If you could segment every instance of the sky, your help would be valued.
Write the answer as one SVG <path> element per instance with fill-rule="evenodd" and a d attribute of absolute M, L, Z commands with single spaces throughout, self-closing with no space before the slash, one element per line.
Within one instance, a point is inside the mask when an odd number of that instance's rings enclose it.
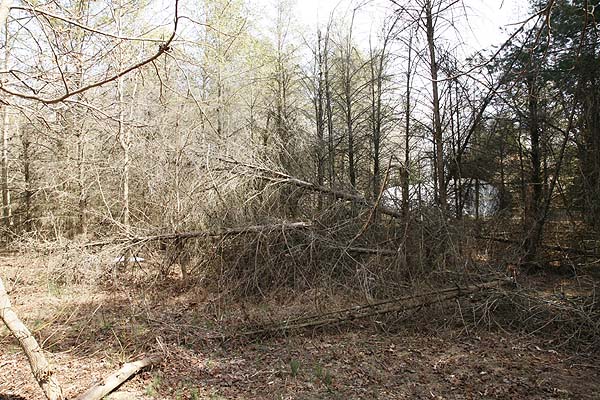
<path fill-rule="evenodd" d="M 528 10 L 528 0 L 463 0 L 467 11 L 467 22 L 460 28 L 462 39 L 472 51 L 488 48 L 492 45 L 500 45 L 508 38 L 508 34 L 501 31 L 501 27 L 518 22 L 526 17 Z M 310 28 L 315 28 L 317 24 L 324 26 L 327 22 L 331 11 L 335 10 L 336 16 L 349 14 L 359 1 L 345 0 L 297 0 L 295 7 L 295 14 L 299 23 Z M 356 16 L 355 25 L 358 31 L 356 36 L 363 37 L 363 41 L 368 40 L 369 32 L 378 28 L 385 14 L 389 14 L 392 3 L 388 0 L 363 0 L 362 3 L 367 3 Z"/>

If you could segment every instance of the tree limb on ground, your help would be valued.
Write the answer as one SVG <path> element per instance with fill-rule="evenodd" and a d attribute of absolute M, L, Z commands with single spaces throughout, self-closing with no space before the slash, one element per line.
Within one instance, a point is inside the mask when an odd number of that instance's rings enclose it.
<path fill-rule="evenodd" d="M 99 400 L 113 391 L 117 388 L 132 376 L 139 372 L 143 368 L 156 364 L 163 360 L 161 356 L 150 356 L 135 362 L 125 363 L 119 370 L 108 376 L 100 383 L 90 388 L 84 393 L 76 398 L 75 400 Z"/>
<path fill-rule="evenodd" d="M 29 361 L 34 377 L 44 393 L 48 400 L 59 400 L 63 399 L 62 389 L 55 376 L 53 369 L 43 353 L 43 351 L 27 327 L 22 322 L 12 309 L 9 296 L 0 277 L 0 317 L 8 329 L 19 342 Z"/>
<path fill-rule="evenodd" d="M 272 333 L 283 333 L 304 328 L 313 328 L 338 325 L 355 320 L 368 318 L 394 312 L 402 312 L 427 306 L 470 295 L 479 292 L 499 287 L 512 281 L 508 277 L 488 282 L 462 287 L 458 286 L 419 294 L 395 298 L 369 304 L 303 317 L 294 318 L 272 323 L 265 324 L 254 329 L 233 335 L 231 337 L 257 336 Z"/>
<path fill-rule="evenodd" d="M 31 333 L 12 309 L 9 296 L 0 277 L 0 317 L 13 336 L 18 340 L 20 345 L 27 357 L 35 379 L 41 388 L 48 400 L 60 400 L 64 399 L 62 388 L 56 378 L 54 370 L 43 353 L 43 351 Z M 108 376 L 99 384 L 95 385 L 87 391 L 75 399 L 77 400 L 99 400 L 113 391 L 132 376 L 144 368 L 157 363 L 163 359 L 159 356 L 150 356 L 138 361 L 124 364 L 119 370 Z"/>

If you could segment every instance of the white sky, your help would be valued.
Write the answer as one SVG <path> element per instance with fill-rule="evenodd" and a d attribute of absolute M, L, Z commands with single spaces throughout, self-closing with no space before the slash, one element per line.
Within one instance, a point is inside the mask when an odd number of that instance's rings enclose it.
<path fill-rule="evenodd" d="M 460 29 L 464 42 L 473 50 L 479 50 L 503 43 L 508 36 L 506 33 L 501 32 L 501 27 L 511 23 L 519 22 L 527 15 L 529 0 L 463 0 L 467 10 L 468 23 Z M 327 22 L 331 11 L 335 9 L 336 17 L 350 15 L 358 0 L 297 0 L 295 14 L 298 18 L 297 22 L 313 29 L 319 24 L 324 27 Z M 370 30 L 376 33 L 384 16 L 391 12 L 393 4 L 388 0 L 365 0 L 361 3 L 367 3 L 356 16 L 355 25 L 358 35 L 368 39 Z M 509 27 L 509 32 L 513 29 Z"/>

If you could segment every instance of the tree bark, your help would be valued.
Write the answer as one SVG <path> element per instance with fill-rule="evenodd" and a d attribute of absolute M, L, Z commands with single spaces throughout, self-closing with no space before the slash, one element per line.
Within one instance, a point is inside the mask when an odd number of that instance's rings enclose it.
<path fill-rule="evenodd" d="M 321 45 L 322 40 L 320 31 L 317 32 L 317 44 L 315 61 L 316 65 L 315 71 L 316 73 L 315 92 L 315 98 L 314 102 L 315 108 L 315 114 L 317 137 L 317 146 L 316 150 L 317 164 L 317 182 L 320 186 L 324 184 L 324 158 L 323 154 L 324 138 L 324 110 L 323 105 L 324 101 L 323 90 L 323 57 Z M 322 209 L 322 198 L 320 196 L 318 202 L 318 209 Z"/>
<path fill-rule="evenodd" d="M 430 74 L 432 86 L 433 118 L 433 130 L 435 162 L 435 174 L 437 185 L 437 193 L 436 200 L 443 214 L 445 214 L 447 205 L 446 184 L 445 180 L 444 165 L 443 139 L 439 97 L 438 78 L 438 73 L 439 67 L 436 59 L 433 14 L 433 5 L 431 0 L 427 0 L 425 4 L 426 32 L 430 63 Z"/>
<path fill-rule="evenodd" d="M 159 356 L 151 356 L 135 362 L 125 363 L 119 370 L 104 378 L 102 382 L 92 387 L 75 399 L 76 400 L 100 400 L 113 391 L 130 378 L 144 368 L 159 363 L 163 358 Z"/>
<path fill-rule="evenodd" d="M 328 159 L 328 164 L 329 186 L 331 189 L 335 184 L 335 175 L 336 171 L 335 166 L 335 154 L 334 137 L 333 114 L 331 86 L 329 75 L 329 62 L 328 64 L 329 56 L 328 52 L 329 36 L 329 31 L 328 29 L 325 39 L 323 54 L 324 74 L 325 109 L 327 117 Z"/>
<path fill-rule="evenodd" d="M 408 55 L 406 75 L 406 92 L 405 127 L 404 156 L 404 165 L 402 171 L 402 212 L 406 218 L 409 214 L 409 200 L 410 194 L 409 189 L 410 167 L 410 130 L 411 126 L 410 122 L 411 112 L 411 102 L 412 64 L 412 46 L 413 36 L 411 32 L 409 37 L 408 50 Z"/>
<path fill-rule="evenodd" d="M 531 166 L 531 172 L 529 186 L 527 190 L 524 221 L 525 241 L 524 240 L 525 254 L 523 260 L 526 263 L 534 262 L 538 254 L 538 248 L 542 238 L 544 222 L 544 218 L 542 214 L 542 197 L 543 193 L 541 167 L 540 129 L 539 125 L 538 92 L 535 79 L 529 78 L 527 82 L 528 88 L 529 126 L 528 125 L 531 144 L 530 158 Z"/>
<path fill-rule="evenodd" d="M 29 133 L 26 128 L 21 128 L 20 132 L 22 148 L 22 157 L 24 181 L 24 192 L 25 214 L 24 228 L 27 232 L 31 231 L 33 224 L 32 217 L 33 219 L 32 202 L 32 186 L 30 150 L 31 142 L 30 143 Z"/>
<path fill-rule="evenodd" d="M 6 103 L 2 105 L 2 149 L 1 172 L 2 202 L 3 212 L 2 211 L 3 222 L 6 227 L 11 227 L 13 223 L 12 216 L 12 208 L 8 183 L 8 146 L 9 126 L 10 122 L 9 119 L 8 106 Z M 7 19 L 4 23 L 5 38 L 4 43 L 5 49 L 3 63 L 3 68 L 6 72 L 8 69 L 8 60 L 10 53 L 8 25 Z"/>
<path fill-rule="evenodd" d="M 122 177 L 122 214 L 121 221 L 126 230 L 130 224 L 130 200 L 129 191 L 130 169 L 130 153 L 131 141 L 129 129 L 125 125 L 125 101 L 124 97 L 125 89 L 125 84 L 124 77 L 120 76 L 117 81 L 118 111 L 118 140 L 123 154 Z M 123 29 L 122 27 L 123 5 L 122 0 L 119 0 L 118 6 L 118 10 L 115 14 L 117 21 L 118 33 L 121 37 Z M 118 52 L 118 66 L 121 70 L 123 63 L 123 54 L 122 49 L 119 45 Z"/>
<path fill-rule="evenodd" d="M 584 145 L 582 150 L 583 156 L 581 157 L 582 163 L 581 169 L 583 177 L 584 216 L 589 225 L 597 232 L 600 232 L 600 90 L 593 84 L 583 101 L 583 127 Z"/>
<path fill-rule="evenodd" d="M 27 357 L 35 378 L 48 400 L 58 400 L 63 399 L 62 389 L 55 376 L 53 369 L 43 353 L 43 351 L 31 333 L 18 317 L 12 309 L 9 296 L 0 277 L 0 317 L 6 326 L 13 335 L 18 340 L 20 345 Z"/>
<path fill-rule="evenodd" d="M 352 33 L 354 18 L 354 11 L 353 14 L 349 33 L 346 39 L 347 41 L 344 51 L 344 73 L 343 82 L 345 113 L 345 117 L 347 140 L 348 170 L 348 175 L 351 188 L 356 188 L 356 172 L 354 146 L 354 137 L 352 111 L 353 104 L 352 87 L 352 48 Z"/>

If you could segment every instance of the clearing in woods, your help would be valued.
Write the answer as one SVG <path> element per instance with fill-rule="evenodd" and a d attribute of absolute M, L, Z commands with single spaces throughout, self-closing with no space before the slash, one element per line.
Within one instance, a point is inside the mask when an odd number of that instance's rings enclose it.
<path fill-rule="evenodd" d="M 0 267 L 16 311 L 45 349 L 69 398 L 74 396 L 125 362 L 159 348 L 167 355 L 162 364 L 137 375 L 108 397 L 112 399 L 594 399 L 600 398 L 599 362 L 597 354 L 578 353 L 543 337 L 507 332 L 495 327 L 472 329 L 436 318 L 428 323 L 422 318 L 417 325 L 409 319 L 397 324 L 380 324 L 375 320 L 357 322 L 343 327 L 295 332 L 286 336 L 228 341 L 206 340 L 206 336 L 224 326 L 234 327 L 254 313 L 268 314 L 274 309 L 299 310 L 316 296 L 310 293 L 276 304 L 229 304 L 198 289 L 181 287 L 174 292 L 172 283 L 162 286 L 158 283 L 152 288 L 127 285 L 99 288 L 82 285 L 58 286 L 48 279 L 46 266 L 39 258 L 22 256 L 0 258 Z M 24 354 L 3 326 L 0 330 L 0 399 L 42 399 L 43 395 L 33 378 Z"/>

